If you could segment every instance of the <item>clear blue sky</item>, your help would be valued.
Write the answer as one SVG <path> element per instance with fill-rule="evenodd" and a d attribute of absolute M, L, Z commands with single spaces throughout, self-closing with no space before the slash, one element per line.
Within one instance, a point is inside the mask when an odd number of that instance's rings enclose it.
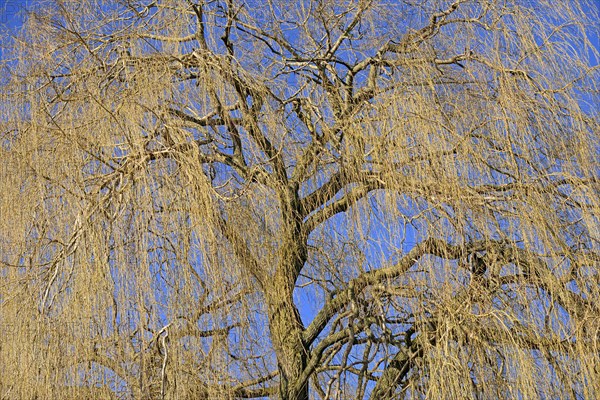
<path fill-rule="evenodd" d="M 31 4 L 31 0 L 0 0 L 0 24 L 5 26 L 14 27 L 20 23 L 19 13 L 27 7 L 27 4 Z"/>

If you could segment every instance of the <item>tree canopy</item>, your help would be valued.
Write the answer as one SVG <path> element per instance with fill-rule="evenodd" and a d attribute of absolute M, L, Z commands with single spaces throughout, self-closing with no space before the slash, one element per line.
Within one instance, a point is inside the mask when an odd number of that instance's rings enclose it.
<path fill-rule="evenodd" d="M 20 32 L 8 41 L 3 52 L 0 103 L 0 360 L 0 398 L 229 399 L 246 398 L 319 399 L 600 398 L 600 154 L 598 8 L 584 1 L 468 0 L 300 0 L 147 0 L 45 0 L 34 3 Z"/>

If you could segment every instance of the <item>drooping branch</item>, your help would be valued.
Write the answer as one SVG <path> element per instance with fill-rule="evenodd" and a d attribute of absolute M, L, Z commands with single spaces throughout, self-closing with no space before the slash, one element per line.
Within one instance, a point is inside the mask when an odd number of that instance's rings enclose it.
<path fill-rule="evenodd" d="M 416 358 L 422 357 L 424 353 L 423 344 L 422 342 L 426 340 L 427 333 L 423 333 L 413 341 L 397 352 L 387 365 L 381 375 L 377 380 L 375 387 L 371 393 L 370 399 L 377 400 L 389 400 L 393 399 L 397 389 L 410 371 Z"/>
<path fill-rule="evenodd" d="M 524 271 L 525 282 L 530 283 L 546 290 L 567 310 L 576 314 L 579 318 L 583 318 L 585 310 L 597 308 L 592 304 L 576 293 L 567 289 L 542 260 L 542 257 L 528 250 L 520 248 L 509 242 L 490 240 L 484 240 L 455 245 L 438 238 L 431 237 L 413 247 L 398 263 L 388 267 L 366 272 L 349 281 L 346 289 L 332 293 L 332 297 L 327 300 L 303 334 L 303 340 L 310 344 L 318 337 L 333 317 L 348 304 L 352 301 L 353 297 L 369 286 L 392 281 L 405 273 L 425 255 L 429 255 L 449 260 L 455 260 L 463 258 L 476 251 L 485 251 L 484 262 L 489 263 L 494 279 L 499 279 L 500 271 L 503 265 L 513 263 Z"/>
<path fill-rule="evenodd" d="M 340 199 L 334 201 L 321 209 L 313 215 L 309 216 L 304 225 L 305 232 L 312 232 L 318 225 L 339 213 L 347 211 L 348 209 L 358 201 L 364 198 L 372 189 L 366 185 L 360 185 L 347 191 Z"/>
<path fill-rule="evenodd" d="M 259 263 L 251 252 L 244 240 L 236 230 L 226 220 L 219 216 L 217 216 L 218 227 L 219 227 L 222 233 L 229 241 L 238 260 L 253 277 L 257 279 L 258 283 L 263 287 L 267 282 L 265 274 L 267 269 L 261 268 Z"/>
<path fill-rule="evenodd" d="M 332 297 L 326 301 L 324 305 L 304 332 L 303 339 L 306 343 L 312 343 L 328 324 L 331 318 L 352 301 L 352 297 L 359 293 L 368 286 L 395 279 L 407 271 L 426 254 L 430 254 L 444 256 L 450 259 L 455 259 L 465 255 L 465 248 L 462 246 L 453 246 L 442 240 L 434 238 L 430 238 L 418 244 L 403 257 L 399 262 L 392 266 L 370 271 L 362 274 L 349 282 L 346 289 L 341 291 L 332 293 Z"/>

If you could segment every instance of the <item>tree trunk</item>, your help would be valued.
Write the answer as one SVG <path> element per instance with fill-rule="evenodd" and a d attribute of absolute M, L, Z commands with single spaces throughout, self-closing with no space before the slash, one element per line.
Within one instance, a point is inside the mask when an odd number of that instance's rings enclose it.
<path fill-rule="evenodd" d="M 269 317 L 270 332 L 271 338 L 278 362 L 280 384 L 279 397 L 283 400 L 308 400 L 308 381 L 301 382 L 301 377 L 307 363 L 309 349 L 302 339 L 304 328 L 300 314 L 293 300 L 293 296 L 296 280 L 307 258 L 306 239 L 302 233 L 302 219 L 296 185 L 281 193 L 280 198 L 283 210 L 282 214 L 284 225 L 282 233 L 282 244 L 279 264 L 273 278 L 272 287 L 265 288 Z"/>
<path fill-rule="evenodd" d="M 307 383 L 298 384 L 307 362 L 308 349 L 302 340 L 302 332 L 304 328 L 298 310 L 294 304 L 291 293 L 283 293 L 279 282 L 275 278 L 273 293 L 268 295 L 268 305 L 270 324 L 271 338 L 277 357 L 280 376 L 280 400 L 308 400 L 308 387 Z"/>
<path fill-rule="evenodd" d="M 284 243 L 290 243 L 282 248 L 281 260 L 273 278 L 273 286 L 265 289 L 269 316 L 269 321 L 271 338 L 277 358 L 280 376 L 280 399 L 291 400 L 308 400 L 308 382 L 300 382 L 302 373 L 306 367 L 309 351 L 308 347 L 302 339 L 304 328 L 300 314 L 293 300 L 293 294 L 296 280 L 306 258 L 305 248 L 297 233 Z"/>

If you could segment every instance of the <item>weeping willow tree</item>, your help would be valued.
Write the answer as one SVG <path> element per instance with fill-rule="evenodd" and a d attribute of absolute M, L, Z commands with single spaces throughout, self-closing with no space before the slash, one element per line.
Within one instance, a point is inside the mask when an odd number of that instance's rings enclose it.
<path fill-rule="evenodd" d="M 327 399 L 600 398 L 600 125 L 597 8 L 582 1 L 428 1 L 326 0 L 96 1 L 52 0 L 33 5 L 20 32 L 6 44 L 2 64 L 0 175 L 0 397 L 8 399 L 234 399 L 238 398 Z"/>

